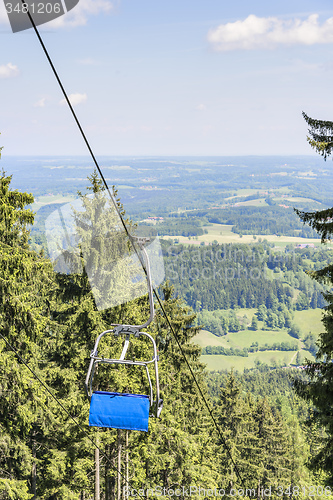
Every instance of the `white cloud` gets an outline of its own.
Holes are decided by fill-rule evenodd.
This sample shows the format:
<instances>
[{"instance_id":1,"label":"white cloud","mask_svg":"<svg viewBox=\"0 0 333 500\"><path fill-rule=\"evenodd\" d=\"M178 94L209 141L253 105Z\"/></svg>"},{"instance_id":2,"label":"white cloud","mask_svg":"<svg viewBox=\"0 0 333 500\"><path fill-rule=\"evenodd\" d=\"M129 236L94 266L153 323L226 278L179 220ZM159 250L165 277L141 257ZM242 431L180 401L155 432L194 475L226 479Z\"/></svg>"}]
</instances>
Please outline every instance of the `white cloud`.
<instances>
[{"instance_id":1,"label":"white cloud","mask_svg":"<svg viewBox=\"0 0 333 500\"><path fill-rule=\"evenodd\" d=\"M10 78L15 77L19 74L19 70L17 66L12 64L13 63L9 63L5 65L0 65L0 79Z\"/></svg>"},{"instance_id":2,"label":"white cloud","mask_svg":"<svg viewBox=\"0 0 333 500\"><path fill-rule=\"evenodd\" d=\"M208 32L208 40L216 51L266 49L270 49L280 45L311 45L323 43L333 43L333 16L321 24L318 22L318 14L312 14L306 20L296 19L284 20L273 17L261 18L254 15L250 15L243 21L239 20L235 22L223 24Z\"/></svg>"},{"instance_id":3,"label":"white cloud","mask_svg":"<svg viewBox=\"0 0 333 500\"><path fill-rule=\"evenodd\" d=\"M75 106L79 104L84 103L87 99L87 94L74 93L69 95L68 96L68 97L72 106ZM62 105L68 104L66 103L68 102L64 99L63 99L58 103Z\"/></svg>"},{"instance_id":4,"label":"white cloud","mask_svg":"<svg viewBox=\"0 0 333 500\"><path fill-rule=\"evenodd\" d=\"M202 103L197 106L196 107L197 110L202 111L206 111L207 109L206 105Z\"/></svg>"},{"instance_id":5,"label":"white cloud","mask_svg":"<svg viewBox=\"0 0 333 500\"><path fill-rule=\"evenodd\" d=\"M109 0L80 0L77 6L73 8L70 12L46 24L47 28L52 28L73 27L85 25L87 24L87 20L90 15L97 15L101 13L109 13L113 8L113 3Z\"/></svg>"},{"instance_id":6,"label":"white cloud","mask_svg":"<svg viewBox=\"0 0 333 500\"><path fill-rule=\"evenodd\" d=\"M34 107L45 107L46 98L44 97L42 98L34 104Z\"/></svg>"}]
</instances>

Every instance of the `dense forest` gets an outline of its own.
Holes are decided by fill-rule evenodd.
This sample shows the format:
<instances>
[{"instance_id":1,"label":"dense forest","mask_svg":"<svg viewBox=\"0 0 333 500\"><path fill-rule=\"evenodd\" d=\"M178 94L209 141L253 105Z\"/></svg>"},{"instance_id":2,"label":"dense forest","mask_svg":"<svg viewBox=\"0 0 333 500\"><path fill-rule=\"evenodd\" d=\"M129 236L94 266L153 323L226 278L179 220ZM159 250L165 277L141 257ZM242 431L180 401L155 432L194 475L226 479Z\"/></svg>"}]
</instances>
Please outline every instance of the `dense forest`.
<instances>
[{"instance_id":1,"label":"dense forest","mask_svg":"<svg viewBox=\"0 0 333 500\"><path fill-rule=\"evenodd\" d=\"M312 229L307 226L302 225L299 219L295 214L290 206L280 206L269 198L265 199L269 206L255 207L251 207L242 206L235 209L226 209L223 211L214 210L209 216L208 221L233 225L233 232L240 234L254 234L263 235L271 234L291 236L299 236L307 238L319 238L318 234Z\"/></svg>"},{"instance_id":2,"label":"dense forest","mask_svg":"<svg viewBox=\"0 0 333 500\"><path fill-rule=\"evenodd\" d=\"M325 306L325 302L322 296L323 286L313 281L307 272L325 265L330 259L333 251L329 249L318 250L309 248L303 249L296 249L292 246L287 247L284 252L274 251L268 243L264 241L249 245L235 244L220 244L214 243L209 246L194 246L176 245L163 241L164 248L166 276L174 285L176 290L195 311L207 310L212 311L219 309L248 308L258 307L264 305L275 313L280 309L289 310L295 309L300 310ZM207 289L211 290L209 294L205 293Z\"/></svg>"},{"instance_id":3,"label":"dense forest","mask_svg":"<svg viewBox=\"0 0 333 500\"><path fill-rule=\"evenodd\" d=\"M212 223L232 225L232 231L238 234L262 235L275 234L279 236L283 235L288 236L298 236L304 238L319 238L318 234L311 228L302 224L291 206L282 206L278 204L270 198L265 198L266 206L235 206L228 204L221 208L212 208L205 210L192 210L188 212L184 212L171 214L169 218L165 218L163 222L158 225L159 234L164 235L199 236L208 231L205 227ZM238 204L253 198L257 199L257 195L242 198L242 197L234 198Z\"/></svg>"}]
</instances>

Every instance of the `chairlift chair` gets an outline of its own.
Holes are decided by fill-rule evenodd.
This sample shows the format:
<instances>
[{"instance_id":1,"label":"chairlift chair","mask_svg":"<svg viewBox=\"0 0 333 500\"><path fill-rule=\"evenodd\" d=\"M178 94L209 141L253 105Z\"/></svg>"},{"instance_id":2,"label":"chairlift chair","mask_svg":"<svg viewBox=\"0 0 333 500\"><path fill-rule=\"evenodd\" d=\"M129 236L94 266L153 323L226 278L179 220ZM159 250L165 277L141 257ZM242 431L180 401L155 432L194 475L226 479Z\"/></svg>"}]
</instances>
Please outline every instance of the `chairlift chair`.
<instances>
[{"instance_id":1,"label":"chairlift chair","mask_svg":"<svg viewBox=\"0 0 333 500\"><path fill-rule=\"evenodd\" d=\"M115 329L105 331L98 336L90 356L90 362L85 382L85 388L90 401L89 424L91 426L143 431L148 431L148 420L149 416L159 417L162 410L163 402L160 398L159 389L158 366L158 355L155 341L151 335L140 330L149 326L154 317L154 311L153 294L149 261L144 245L150 238L135 238L142 252L146 274L150 311L149 319L142 325L111 324ZM145 368L150 390L148 395L101 391L93 391L93 380L96 367L100 364L139 366ZM151 341L153 355L151 360L130 360L125 358L130 343L131 337L138 338L142 335ZM122 351L119 359L110 359L98 355L98 347L101 340L106 334L112 334L117 338L125 337ZM154 366L156 384L154 389L149 370L150 365Z\"/></svg>"}]
</instances>

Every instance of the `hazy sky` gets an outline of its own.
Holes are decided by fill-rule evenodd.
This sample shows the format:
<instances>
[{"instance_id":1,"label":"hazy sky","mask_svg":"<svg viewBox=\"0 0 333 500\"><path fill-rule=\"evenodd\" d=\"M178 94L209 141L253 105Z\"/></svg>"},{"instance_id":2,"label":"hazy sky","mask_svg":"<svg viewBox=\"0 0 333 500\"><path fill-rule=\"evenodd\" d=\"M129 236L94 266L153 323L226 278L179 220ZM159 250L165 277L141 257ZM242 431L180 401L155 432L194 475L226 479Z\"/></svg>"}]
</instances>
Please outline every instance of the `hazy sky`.
<instances>
[{"instance_id":1,"label":"hazy sky","mask_svg":"<svg viewBox=\"0 0 333 500\"><path fill-rule=\"evenodd\" d=\"M81 0L78 6L65 16L40 28L41 34L94 150L96 156L103 155L223 155L312 154L306 138L307 127L301 116L302 110L315 118L333 120L333 5L331 0L282 0L276 1L218 0ZM0 145L4 145L3 155L86 155L87 151L40 46L32 29L15 35L11 32L4 6L0 1Z\"/></svg>"}]
</instances>

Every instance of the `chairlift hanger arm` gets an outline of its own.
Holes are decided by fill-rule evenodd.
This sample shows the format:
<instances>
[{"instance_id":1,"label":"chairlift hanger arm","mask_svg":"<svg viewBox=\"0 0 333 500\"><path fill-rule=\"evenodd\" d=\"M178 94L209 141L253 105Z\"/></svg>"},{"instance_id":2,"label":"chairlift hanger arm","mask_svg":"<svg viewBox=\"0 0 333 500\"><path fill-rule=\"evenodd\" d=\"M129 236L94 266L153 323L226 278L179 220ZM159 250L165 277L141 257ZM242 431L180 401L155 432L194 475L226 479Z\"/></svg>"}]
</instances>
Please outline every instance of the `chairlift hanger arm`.
<instances>
[{"instance_id":1,"label":"chairlift hanger arm","mask_svg":"<svg viewBox=\"0 0 333 500\"><path fill-rule=\"evenodd\" d=\"M118 326L123 328L126 327L131 327L140 330L147 327L153 320L155 315L153 295L153 290L151 277L151 273L148 255L146 250L143 245L149 238L137 238L144 258L144 268L146 272L146 276L148 288L148 293L150 313L148 320L144 324L138 325L129 325L111 324L111 326ZM140 240L145 240L143 241Z\"/></svg>"},{"instance_id":2,"label":"chairlift hanger arm","mask_svg":"<svg viewBox=\"0 0 333 500\"><path fill-rule=\"evenodd\" d=\"M122 360L122 354L119 359L111 359L98 356L98 348L100 340L108 333L112 333L117 337L122 334L126 334L125 343L129 341L130 333L128 333L129 328L125 328L125 331L121 331L120 327L113 330L108 330L99 335L97 339L93 350L90 356L90 362L85 382L85 389L89 399L91 399L93 392L92 384L96 366L100 363L104 364L140 366L145 368L150 390L150 405L153 414L158 417L162 409L162 403L160 400L158 366L158 356L156 344L154 338L146 332L139 331L135 328L131 327L131 334L137 337L142 335L148 338L152 344L153 348L153 355L152 359L148 361L140 360L138 361L123 359ZM154 392L148 366L154 362L155 380L155 400L154 397Z\"/></svg>"},{"instance_id":3,"label":"chairlift hanger arm","mask_svg":"<svg viewBox=\"0 0 333 500\"><path fill-rule=\"evenodd\" d=\"M154 309L153 292L150 267L148 255L143 245L150 240L146 238L136 239L141 251L144 262L144 267L147 281L150 313L148 320L143 325L127 325L113 324L114 330L107 330L101 333L97 338L93 349L90 356L90 362L85 382L85 389L89 399L92 403L93 391L93 380L96 366L100 363L105 364L120 365L139 366L145 368L150 390L150 394L149 398L150 404L150 411L155 417L159 417L161 412L163 403L160 399L158 368L158 354L155 340L149 333L141 331L142 328L146 328L154 319ZM153 345L153 354L152 359L147 361L141 360L137 361L126 359L126 354L129 346L131 335L137 338L141 336L147 337ZM123 348L119 359L106 358L98 355L98 348L101 340L107 333L111 333L116 337L125 336ZM153 390L153 386L148 366L154 363L155 379L155 390Z\"/></svg>"}]
</instances>

